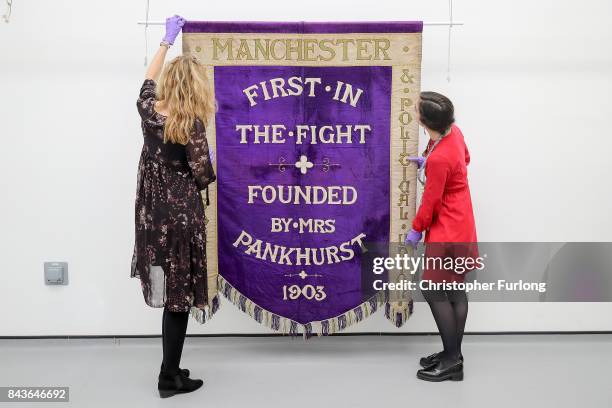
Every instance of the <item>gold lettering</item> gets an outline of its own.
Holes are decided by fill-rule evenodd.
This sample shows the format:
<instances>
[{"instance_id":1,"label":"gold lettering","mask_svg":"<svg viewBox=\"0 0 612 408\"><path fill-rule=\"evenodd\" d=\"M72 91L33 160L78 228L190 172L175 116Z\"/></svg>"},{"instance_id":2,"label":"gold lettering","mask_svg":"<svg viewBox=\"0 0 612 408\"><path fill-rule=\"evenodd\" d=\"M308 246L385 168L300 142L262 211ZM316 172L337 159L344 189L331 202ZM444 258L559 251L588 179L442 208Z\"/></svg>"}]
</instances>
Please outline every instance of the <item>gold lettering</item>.
<instances>
[{"instance_id":1,"label":"gold lettering","mask_svg":"<svg viewBox=\"0 0 612 408\"><path fill-rule=\"evenodd\" d=\"M270 39L265 39L265 48L262 44L262 39L255 39L255 59L257 60L261 59L260 56L260 52L263 56L263 59L267 61L270 59Z\"/></svg>"},{"instance_id":2,"label":"gold lettering","mask_svg":"<svg viewBox=\"0 0 612 408\"><path fill-rule=\"evenodd\" d=\"M357 48L357 55L356 59L359 60L371 60L372 56L368 51L367 45L371 43L371 40L363 39L358 39L356 40Z\"/></svg>"},{"instance_id":3,"label":"gold lettering","mask_svg":"<svg viewBox=\"0 0 612 408\"><path fill-rule=\"evenodd\" d=\"M411 121L412 123L412 117L409 112L401 112L399 118L400 123L403 125L408 125Z\"/></svg>"},{"instance_id":4,"label":"gold lettering","mask_svg":"<svg viewBox=\"0 0 612 408\"><path fill-rule=\"evenodd\" d=\"M253 60L248 43L246 39L241 39L239 48L237 52L236 59L240 60L245 59L249 60Z\"/></svg>"},{"instance_id":5,"label":"gold lettering","mask_svg":"<svg viewBox=\"0 0 612 408\"><path fill-rule=\"evenodd\" d=\"M400 79L403 83L414 83L414 75L410 73L409 69L405 69L403 70L402 71L402 75Z\"/></svg>"},{"instance_id":6,"label":"gold lettering","mask_svg":"<svg viewBox=\"0 0 612 408\"><path fill-rule=\"evenodd\" d=\"M342 38L334 39L300 38L293 37L289 38L212 38L212 48L213 60L282 61L323 61L328 62L337 59L341 61L358 61L391 60L390 54L391 44L389 39L359 38ZM400 80L404 83L414 83L414 76L404 68ZM410 100L401 102L411 103Z\"/></svg>"},{"instance_id":7,"label":"gold lettering","mask_svg":"<svg viewBox=\"0 0 612 408\"><path fill-rule=\"evenodd\" d=\"M401 98L400 102L401 102L400 106L400 110L403 111L407 111L412 104L413 104L412 99L408 98Z\"/></svg>"},{"instance_id":8,"label":"gold lettering","mask_svg":"<svg viewBox=\"0 0 612 408\"><path fill-rule=\"evenodd\" d=\"M384 55L384 59L386 60L390 60L391 59L387 51L390 47L390 41L387 39L376 39L374 40L375 44L375 59L378 60L380 59L380 55L381 51Z\"/></svg>"},{"instance_id":9,"label":"gold lettering","mask_svg":"<svg viewBox=\"0 0 612 408\"><path fill-rule=\"evenodd\" d=\"M406 153L400 153L399 161L402 166L407 166L411 163L410 162L408 159L409 155Z\"/></svg>"},{"instance_id":10,"label":"gold lettering","mask_svg":"<svg viewBox=\"0 0 612 408\"><path fill-rule=\"evenodd\" d=\"M305 61L314 61L318 60L314 57L314 46L319 42L315 39L304 39L303 42L304 48L303 52L303 56Z\"/></svg>"},{"instance_id":11,"label":"gold lettering","mask_svg":"<svg viewBox=\"0 0 612 408\"><path fill-rule=\"evenodd\" d=\"M324 39L319 42L319 46L320 50L328 53L330 57L326 58L325 58L321 55L319 55L319 60L324 61L332 61L336 54L334 49L331 47L324 44L332 44L333 42L334 41L328 39Z\"/></svg>"},{"instance_id":12,"label":"gold lettering","mask_svg":"<svg viewBox=\"0 0 612 408\"><path fill-rule=\"evenodd\" d=\"M287 39L286 40L286 53L285 58L286 60L290 60L294 59L292 56L293 52L297 54L296 60L298 60L298 61L302 59L302 50L301 46L302 40L298 39L297 40ZM294 42L295 41L295 44L291 44Z\"/></svg>"},{"instance_id":13,"label":"gold lettering","mask_svg":"<svg viewBox=\"0 0 612 408\"><path fill-rule=\"evenodd\" d=\"M404 206L408 206L408 194L406 193L404 194L400 194L398 205L400 207ZM407 191L407 188L409 183L403 180L399 187L401 192Z\"/></svg>"},{"instance_id":14,"label":"gold lettering","mask_svg":"<svg viewBox=\"0 0 612 408\"><path fill-rule=\"evenodd\" d=\"M283 40L281 39L273 39L270 46L270 53L272 57L272 59L276 60L280 60L284 58L283 57L276 54L276 47L278 44L283 42Z\"/></svg>"},{"instance_id":15,"label":"gold lettering","mask_svg":"<svg viewBox=\"0 0 612 408\"><path fill-rule=\"evenodd\" d=\"M231 39L227 39L223 41L225 41L225 45L221 45L221 40L217 38L212 38L213 44L213 59L215 60L219 60L219 51L224 52L222 51L227 50L227 55L226 60L233 60L232 49L232 43Z\"/></svg>"},{"instance_id":16,"label":"gold lettering","mask_svg":"<svg viewBox=\"0 0 612 408\"><path fill-rule=\"evenodd\" d=\"M341 45L342 47L342 60L347 62L348 58L348 47L349 43L354 45L355 40L351 39L337 39L336 42L337 45Z\"/></svg>"}]
</instances>

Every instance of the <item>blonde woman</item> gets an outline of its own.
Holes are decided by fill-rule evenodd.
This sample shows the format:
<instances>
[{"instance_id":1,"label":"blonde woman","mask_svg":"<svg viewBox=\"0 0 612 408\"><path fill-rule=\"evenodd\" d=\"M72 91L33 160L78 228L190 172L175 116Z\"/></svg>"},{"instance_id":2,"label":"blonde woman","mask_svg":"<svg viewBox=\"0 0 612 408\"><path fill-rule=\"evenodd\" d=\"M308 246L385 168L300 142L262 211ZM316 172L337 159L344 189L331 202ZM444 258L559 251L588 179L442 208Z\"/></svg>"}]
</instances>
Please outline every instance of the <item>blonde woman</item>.
<instances>
[{"instance_id":1,"label":"blonde woman","mask_svg":"<svg viewBox=\"0 0 612 408\"><path fill-rule=\"evenodd\" d=\"M189 370L179 368L189 315L192 308L204 310L208 304L205 243L204 206L200 192L216 179L211 162L212 156L207 144L205 127L214 110L214 102L208 86L205 69L195 58L180 55L163 67L166 52L181 31L184 21L182 17L174 16L166 20L166 34L147 71L137 103L144 139L138 170L135 210L135 245L130 276L140 278L145 303L152 307L164 307L162 326L163 360L158 379L159 394L163 398L179 393L192 392L202 386L203 380L189 378Z\"/></svg>"}]
</instances>

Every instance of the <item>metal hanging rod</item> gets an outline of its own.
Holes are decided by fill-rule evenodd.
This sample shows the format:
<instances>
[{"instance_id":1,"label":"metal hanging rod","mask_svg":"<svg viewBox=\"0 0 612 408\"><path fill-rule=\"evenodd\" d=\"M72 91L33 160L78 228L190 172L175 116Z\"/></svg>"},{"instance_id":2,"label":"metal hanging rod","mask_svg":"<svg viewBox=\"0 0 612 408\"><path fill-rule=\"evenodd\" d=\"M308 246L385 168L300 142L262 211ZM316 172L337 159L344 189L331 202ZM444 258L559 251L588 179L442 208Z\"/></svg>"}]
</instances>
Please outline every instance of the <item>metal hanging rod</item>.
<instances>
[{"instance_id":1,"label":"metal hanging rod","mask_svg":"<svg viewBox=\"0 0 612 408\"><path fill-rule=\"evenodd\" d=\"M424 26L463 26L465 22L461 21L451 21L453 22L447 21L442 21L440 22L423 22Z\"/></svg>"},{"instance_id":2,"label":"metal hanging rod","mask_svg":"<svg viewBox=\"0 0 612 408\"><path fill-rule=\"evenodd\" d=\"M426 26L463 26L465 22L459 21L438 21L436 22L432 21L430 22L424 22L423 25ZM138 21L137 24L140 25L165 25L165 21L151 21L147 22L143 21Z\"/></svg>"}]
</instances>

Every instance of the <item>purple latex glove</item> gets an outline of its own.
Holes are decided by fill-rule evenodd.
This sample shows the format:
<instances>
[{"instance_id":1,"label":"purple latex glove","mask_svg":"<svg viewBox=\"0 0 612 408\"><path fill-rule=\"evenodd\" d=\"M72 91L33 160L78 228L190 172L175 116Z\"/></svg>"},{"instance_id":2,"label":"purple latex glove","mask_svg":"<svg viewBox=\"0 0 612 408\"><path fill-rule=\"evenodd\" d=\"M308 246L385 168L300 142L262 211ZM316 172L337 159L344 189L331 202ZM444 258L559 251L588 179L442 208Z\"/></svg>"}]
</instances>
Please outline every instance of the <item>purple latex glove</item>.
<instances>
[{"instance_id":1,"label":"purple latex glove","mask_svg":"<svg viewBox=\"0 0 612 408\"><path fill-rule=\"evenodd\" d=\"M180 32L185 22L184 18L177 15L172 16L166 19L166 32L163 41L167 42L171 45L173 45L176 38Z\"/></svg>"},{"instance_id":2,"label":"purple latex glove","mask_svg":"<svg viewBox=\"0 0 612 408\"><path fill-rule=\"evenodd\" d=\"M425 159L424 157L420 156L409 156L408 159L410 161L416 163L419 169L423 166Z\"/></svg>"},{"instance_id":3,"label":"purple latex glove","mask_svg":"<svg viewBox=\"0 0 612 408\"><path fill-rule=\"evenodd\" d=\"M404 242L405 245L410 245L414 248L416 249L419 241L421 240L423 234L420 232L411 229L407 235Z\"/></svg>"},{"instance_id":4,"label":"purple latex glove","mask_svg":"<svg viewBox=\"0 0 612 408\"><path fill-rule=\"evenodd\" d=\"M214 165L215 159L214 151L210 150L209 151L209 155L211 163L212 164Z\"/></svg>"}]
</instances>

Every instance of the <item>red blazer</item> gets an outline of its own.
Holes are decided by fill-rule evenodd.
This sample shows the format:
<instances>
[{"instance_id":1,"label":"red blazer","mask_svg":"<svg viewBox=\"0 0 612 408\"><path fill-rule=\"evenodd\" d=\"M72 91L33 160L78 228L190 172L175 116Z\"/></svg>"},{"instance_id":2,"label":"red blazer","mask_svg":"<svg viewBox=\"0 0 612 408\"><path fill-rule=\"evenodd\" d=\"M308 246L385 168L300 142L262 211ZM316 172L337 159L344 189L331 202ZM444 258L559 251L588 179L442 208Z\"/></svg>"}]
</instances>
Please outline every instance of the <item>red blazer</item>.
<instances>
[{"instance_id":1,"label":"red blazer","mask_svg":"<svg viewBox=\"0 0 612 408\"><path fill-rule=\"evenodd\" d=\"M470 161L470 156L461 131L456 125L452 125L450 134L442 138L425 162L425 170L426 182L420 206L412 224L412 228L417 231L426 231L424 242L476 242L477 238L470 192L467 177L467 166Z\"/></svg>"}]
</instances>

